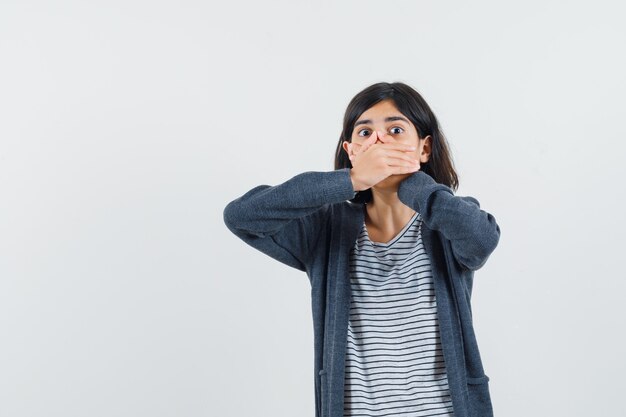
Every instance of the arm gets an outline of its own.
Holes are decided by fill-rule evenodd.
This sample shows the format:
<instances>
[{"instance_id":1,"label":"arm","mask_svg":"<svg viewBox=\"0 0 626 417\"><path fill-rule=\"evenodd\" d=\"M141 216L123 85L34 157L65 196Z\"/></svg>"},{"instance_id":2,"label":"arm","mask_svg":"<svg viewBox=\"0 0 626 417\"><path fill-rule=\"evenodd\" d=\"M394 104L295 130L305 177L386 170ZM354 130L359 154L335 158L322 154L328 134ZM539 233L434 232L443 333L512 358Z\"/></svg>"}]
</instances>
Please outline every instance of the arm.
<instances>
[{"instance_id":1,"label":"arm","mask_svg":"<svg viewBox=\"0 0 626 417\"><path fill-rule=\"evenodd\" d=\"M451 243L454 256L458 263L465 268L471 270L478 270L484 265L489 256L497 246L500 235L500 229L493 215L481 209L478 200L469 196L463 197L454 195L452 190L446 185L437 183L431 176L421 171L417 171L401 182L398 191L398 197L406 205L418 211L429 228L440 231Z\"/></svg>"},{"instance_id":2,"label":"arm","mask_svg":"<svg viewBox=\"0 0 626 417\"><path fill-rule=\"evenodd\" d=\"M229 230L248 244L282 263L302 271L306 271L315 241L324 222L328 204L340 202L353 198L354 191L350 175L350 167L327 172L309 171L297 175L279 185L259 185L227 204L223 212L224 221Z\"/></svg>"}]
</instances>

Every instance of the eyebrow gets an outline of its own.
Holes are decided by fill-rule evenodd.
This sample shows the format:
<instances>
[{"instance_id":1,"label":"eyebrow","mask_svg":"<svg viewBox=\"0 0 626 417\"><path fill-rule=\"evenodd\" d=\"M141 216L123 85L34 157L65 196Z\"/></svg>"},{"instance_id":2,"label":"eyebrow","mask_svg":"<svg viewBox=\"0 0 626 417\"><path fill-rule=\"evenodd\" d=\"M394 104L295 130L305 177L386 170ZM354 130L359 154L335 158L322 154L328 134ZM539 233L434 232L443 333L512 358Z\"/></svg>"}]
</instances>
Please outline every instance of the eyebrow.
<instances>
[{"instance_id":1,"label":"eyebrow","mask_svg":"<svg viewBox=\"0 0 626 417\"><path fill-rule=\"evenodd\" d=\"M399 116L391 116L384 119L385 122L396 121L403 121L409 124L409 122L406 118ZM369 119L364 119L366 120L361 120L356 122L354 126L355 127L362 124L370 124L373 122Z\"/></svg>"}]
</instances>

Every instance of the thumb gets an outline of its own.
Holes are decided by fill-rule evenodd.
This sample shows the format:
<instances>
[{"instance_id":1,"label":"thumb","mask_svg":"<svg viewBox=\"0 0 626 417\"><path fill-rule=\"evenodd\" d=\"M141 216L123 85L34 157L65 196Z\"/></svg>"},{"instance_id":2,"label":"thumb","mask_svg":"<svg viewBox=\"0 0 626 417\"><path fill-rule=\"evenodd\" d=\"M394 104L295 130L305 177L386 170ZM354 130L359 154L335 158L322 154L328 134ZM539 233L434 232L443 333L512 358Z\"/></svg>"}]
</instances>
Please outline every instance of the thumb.
<instances>
[{"instance_id":1,"label":"thumb","mask_svg":"<svg viewBox=\"0 0 626 417\"><path fill-rule=\"evenodd\" d=\"M365 145L369 146L375 143L379 140L380 137L377 131L374 131L370 136L366 142Z\"/></svg>"},{"instance_id":2,"label":"thumb","mask_svg":"<svg viewBox=\"0 0 626 417\"><path fill-rule=\"evenodd\" d=\"M360 151L359 149L359 153L364 152L372 145L378 141L378 137L376 132L374 132L362 145Z\"/></svg>"}]
</instances>

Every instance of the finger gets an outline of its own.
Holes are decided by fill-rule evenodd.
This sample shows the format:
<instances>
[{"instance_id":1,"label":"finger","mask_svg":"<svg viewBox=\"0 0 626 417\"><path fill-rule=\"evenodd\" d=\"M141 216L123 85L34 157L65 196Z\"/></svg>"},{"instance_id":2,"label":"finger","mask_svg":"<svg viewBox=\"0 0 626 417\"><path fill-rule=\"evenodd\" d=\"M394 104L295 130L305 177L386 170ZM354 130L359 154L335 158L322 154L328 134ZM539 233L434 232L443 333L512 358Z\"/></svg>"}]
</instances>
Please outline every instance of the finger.
<instances>
[{"instance_id":1,"label":"finger","mask_svg":"<svg viewBox=\"0 0 626 417\"><path fill-rule=\"evenodd\" d=\"M359 153L365 152L371 145L375 144L378 140L378 136L376 131L375 130L365 142L364 142L359 151Z\"/></svg>"},{"instance_id":2,"label":"finger","mask_svg":"<svg viewBox=\"0 0 626 417\"><path fill-rule=\"evenodd\" d=\"M384 159L389 157L402 159L406 161L411 162L417 161L417 158L415 154L415 150L408 149L405 145L398 143L392 144L383 144L379 146L378 150L381 154Z\"/></svg>"},{"instance_id":3,"label":"finger","mask_svg":"<svg viewBox=\"0 0 626 417\"><path fill-rule=\"evenodd\" d=\"M362 144L354 144L353 151L353 156L356 156L362 153L369 148L370 145L371 147L371 144L368 144L369 138L368 141L367 141Z\"/></svg>"},{"instance_id":4,"label":"finger","mask_svg":"<svg viewBox=\"0 0 626 417\"><path fill-rule=\"evenodd\" d=\"M414 172L420 169L421 167L418 160L415 160L411 162L398 158L391 158L385 161L389 169L395 173L399 173Z\"/></svg>"},{"instance_id":5,"label":"finger","mask_svg":"<svg viewBox=\"0 0 626 417\"><path fill-rule=\"evenodd\" d=\"M385 143L380 145L382 149L394 150L407 151L414 151L418 148L414 145L408 144L396 141L397 142L389 143Z\"/></svg>"},{"instance_id":6,"label":"finger","mask_svg":"<svg viewBox=\"0 0 626 417\"><path fill-rule=\"evenodd\" d=\"M390 166L388 172L392 175L399 175L416 172L420 170L420 166L410 167L394 166Z\"/></svg>"},{"instance_id":7,"label":"finger","mask_svg":"<svg viewBox=\"0 0 626 417\"><path fill-rule=\"evenodd\" d=\"M362 145L354 144L359 147L354 151L354 156L358 155L364 152L370 147L378 141L379 137L378 138L378 134L375 130Z\"/></svg>"},{"instance_id":8,"label":"finger","mask_svg":"<svg viewBox=\"0 0 626 417\"><path fill-rule=\"evenodd\" d=\"M375 130L370 136L364 143L363 145L366 145L371 146L371 144L374 144L380 138Z\"/></svg>"},{"instance_id":9,"label":"finger","mask_svg":"<svg viewBox=\"0 0 626 417\"><path fill-rule=\"evenodd\" d=\"M395 154L385 156L384 160L387 165L394 166L406 166L410 167L415 166L420 166L419 160L413 157L408 156L404 154L400 153L399 155Z\"/></svg>"},{"instance_id":10,"label":"finger","mask_svg":"<svg viewBox=\"0 0 626 417\"><path fill-rule=\"evenodd\" d=\"M359 151L358 149L358 154L360 154L364 152L368 149L374 144L372 143L368 144L366 144L360 147Z\"/></svg>"}]
</instances>

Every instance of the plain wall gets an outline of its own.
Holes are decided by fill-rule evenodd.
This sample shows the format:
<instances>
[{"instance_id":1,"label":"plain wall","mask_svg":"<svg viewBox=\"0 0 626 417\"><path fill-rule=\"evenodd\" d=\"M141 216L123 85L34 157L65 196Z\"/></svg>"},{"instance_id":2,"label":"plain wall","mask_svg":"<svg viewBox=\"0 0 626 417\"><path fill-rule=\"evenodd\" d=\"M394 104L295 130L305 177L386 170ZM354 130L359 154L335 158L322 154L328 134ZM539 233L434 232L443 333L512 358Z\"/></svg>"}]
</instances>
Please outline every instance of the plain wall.
<instances>
[{"instance_id":1,"label":"plain wall","mask_svg":"<svg viewBox=\"0 0 626 417\"><path fill-rule=\"evenodd\" d=\"M502 226L499 246L475 277L472 301L477 337L497 416L625 416L623 399L626 341L624 250L625 106L624 5L615 1L473 1L250 1L242 2L168 1L1 1L0 10L0 417L188 416L314 416L313 340L308 277L256 251L232 235L222 222L224 205L258 184L279 184L301 172L331 170L344 110L355 93L378 81L402 81L416 88L433 108L449 141L461 182L457 195L474 195Z\"/></svg>"}]
</instances>

